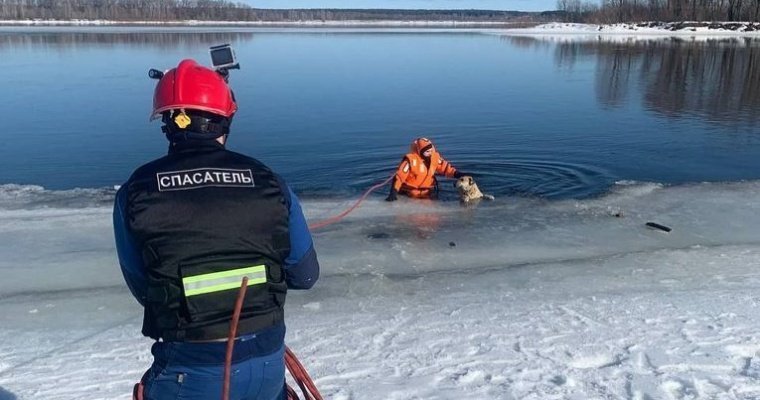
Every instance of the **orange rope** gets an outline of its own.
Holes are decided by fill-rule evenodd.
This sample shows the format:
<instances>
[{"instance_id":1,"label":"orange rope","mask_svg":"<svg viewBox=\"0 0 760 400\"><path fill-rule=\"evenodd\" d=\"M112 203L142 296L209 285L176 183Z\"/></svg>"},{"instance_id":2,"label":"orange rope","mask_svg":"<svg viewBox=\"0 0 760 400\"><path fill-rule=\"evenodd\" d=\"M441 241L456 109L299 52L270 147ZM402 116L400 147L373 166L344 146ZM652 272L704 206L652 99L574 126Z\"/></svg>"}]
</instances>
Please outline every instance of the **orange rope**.
<instances>
[{"instance_id":1,"label":"orange rope","mask_svg":"<svg viewBox=\"0 0 760 400\"><path fill-rule=\"evenodd\" d=\"M285 361L286 366L291 375L300 388L305 400L324 400L316 387L316 386L306 370L289 347L286 346ZM385 185L393 179L395 173L381 183L375 185L366 190L363 194L352 206L336 216L308 225L310 230L319 229L335 223L339 221L350 213L360 205L367 197L371 193L375 190ZM287 385L287 400L299 400L298 394L293 388Z\"/></svg>"},{"instance_id":2,"label":"orange rope","mask_svg":"<svg viewBox=\"0 0 760 400\"><path fill-rule=\"evenodd\" d=\"M306 370L289 347L286 346L285 361L288 370L300 388L304 396L304 400L324 400L316 387L316 386ZM287 388L288 400L299 400L297 393L289 385Z\"/></svg>"},{"instance_id":3,"label":"orange rope","mask_svg":"<svg viewBox=\"0 0 760 400\"><path fill-rule=\"evenodd\" d=\"M378 184L371 187L366 191L364 193L357 202L337 216L332 217L325 220L310 224L308 226L310 230L314 230L322 228L335 223L339 221L350 213L360 205L366 198L370 193L379 188L385 185L391 181L395 175L395 173L381 183Z\"/></svg>"},{"instance_id":4,"label":"orange rope","mask_svg":"<svg viewBox=\"0 0 760 400\"><path fill-rule=\"evenodd\" d=\"M300 388L304 396L304 400L323 400L323 399L308 373L292 351L286 345L285 361L286 365L292 376ZM231 361L239 318L245 294L247 288L248 278L244 276L242 283L236 302L230 329L227 346L227 351L225 363L223 391L222 400L229 400L229 394ZM375 190L385 185L393 179L395 173L381 183L371 187L360 197L358 201L345 211L338 215L316 223L309 225L309 229L314 230L336 223L346 216L359 206L367 197L371 193ZM287 385L287 394L289 400L298 400L297 392Z\"/></svg>"},{"instance_id":5,"label":"orange rope","mask_svg":"<svg viewBox=\"0 0 760 400\"><path fill-rule=\"evenodd\" d=\"M231 320L227 344L225 360L224 373L222 400L229 400L231 364L239 319L241 313L243 302L248 284L248 278L246 275L242 280L241 284L235 304L232 321Z\"/></svg>"}]
</instances>

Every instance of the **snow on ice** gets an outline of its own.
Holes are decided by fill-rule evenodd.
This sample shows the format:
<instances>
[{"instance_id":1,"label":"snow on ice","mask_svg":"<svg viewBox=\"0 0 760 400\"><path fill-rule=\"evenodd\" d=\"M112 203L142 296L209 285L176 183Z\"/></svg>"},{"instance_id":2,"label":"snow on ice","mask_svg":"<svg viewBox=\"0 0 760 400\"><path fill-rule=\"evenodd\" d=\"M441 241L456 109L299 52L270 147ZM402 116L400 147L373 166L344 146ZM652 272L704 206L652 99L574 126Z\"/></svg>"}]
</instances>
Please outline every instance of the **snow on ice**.
<instances>
[{"instance_id":1,"label":"snow on ice","mask_svg":"<svg viewBox=\"0 0 760 400\"><path fill-rule=\"evenodd\" d=\"M327 399L760 399L760 227L760 182L710 183L676 186L621 181L606 195L591 199L554 201L502 197L474 208L448 203L370 200L341 223L313 233L324 273L313 291L289 293L287 308L288 342L304 363ZM50 191L37 187L0 185L0 375L0 399L129 399L130 387L150 364L149 340L140 336L141 310L122 282L112 243L110 215L111 190ZM328 217L350 200L305 200L306 216L313 221ZM651 220L674 228L670 234L644 227Z\"/></svg>"}]
</instances>

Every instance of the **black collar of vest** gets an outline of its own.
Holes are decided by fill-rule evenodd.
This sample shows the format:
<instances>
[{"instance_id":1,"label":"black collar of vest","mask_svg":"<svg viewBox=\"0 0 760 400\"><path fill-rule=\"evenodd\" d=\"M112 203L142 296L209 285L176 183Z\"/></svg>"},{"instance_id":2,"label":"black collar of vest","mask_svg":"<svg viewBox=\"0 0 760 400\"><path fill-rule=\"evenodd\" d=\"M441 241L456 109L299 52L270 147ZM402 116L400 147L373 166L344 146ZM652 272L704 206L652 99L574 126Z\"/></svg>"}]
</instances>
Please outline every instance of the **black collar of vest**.
<instances>
[{"instance_id":1,"label":"black collar of vest","mask_svg":"<svg viewBox=\"0 0 760 400\"><path fill-rule=\"evenodd\" d=\"M171 154L184 152L188 152L217 149L221 150L226 149L224 145L215 140L203 139L192 139L188 138L183 140L175 141L170 142L168 154Z\"/></svg>"}]
</instances>

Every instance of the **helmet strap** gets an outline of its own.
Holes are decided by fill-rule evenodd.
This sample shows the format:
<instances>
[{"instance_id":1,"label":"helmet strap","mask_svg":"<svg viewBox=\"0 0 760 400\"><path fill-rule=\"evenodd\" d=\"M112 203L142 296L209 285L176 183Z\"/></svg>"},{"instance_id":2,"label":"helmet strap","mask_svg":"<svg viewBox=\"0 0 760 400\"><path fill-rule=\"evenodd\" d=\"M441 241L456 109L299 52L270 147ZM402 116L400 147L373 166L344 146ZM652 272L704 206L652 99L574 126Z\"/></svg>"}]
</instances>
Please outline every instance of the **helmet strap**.
<instances>
[{"instance_id":1,"label":"helmet strap","mask_svg":"<svg viewBox=\"0 0 760 400\"><path fill-rule=\"evenodd\" d=\"M225 118L218 120L196 115L189 115L182 112L176 116L172 113L165 113L162 119L163 123L162 130L166 135L168 140L173 142L190 139L199 140L215 140L220 137L229 134L231 119Z\"/></svg>"}]
</instances>

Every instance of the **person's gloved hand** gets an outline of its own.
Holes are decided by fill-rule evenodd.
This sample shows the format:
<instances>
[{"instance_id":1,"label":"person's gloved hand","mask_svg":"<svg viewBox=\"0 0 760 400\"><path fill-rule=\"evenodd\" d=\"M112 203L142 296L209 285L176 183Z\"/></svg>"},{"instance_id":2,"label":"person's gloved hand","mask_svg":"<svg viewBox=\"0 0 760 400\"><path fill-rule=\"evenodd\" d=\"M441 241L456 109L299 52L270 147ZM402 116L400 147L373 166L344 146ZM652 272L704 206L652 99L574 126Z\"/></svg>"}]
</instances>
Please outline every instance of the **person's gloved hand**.
<instances>
[{"instance_id":1,"label":"person's gloved hand","mask_svg":"<svg viewBox=\"0 0 760 400\"><path fill-rule=\"evenodd\" d=\"M465 173L457 170L454 174L453 178L457 179L468 174Z\"/></svg>"},{"instance_id":2,"label":"person's gloved hand","mask_svg":"<svg viewBox=\"0 0 760 400\"><path fill-rule=\"evenodd\" d=\"M397 194L398 193L394 190L391 190L389 194L385 200L390 202L395 201L398 199Z\"/></svg>"}]
</instances>

